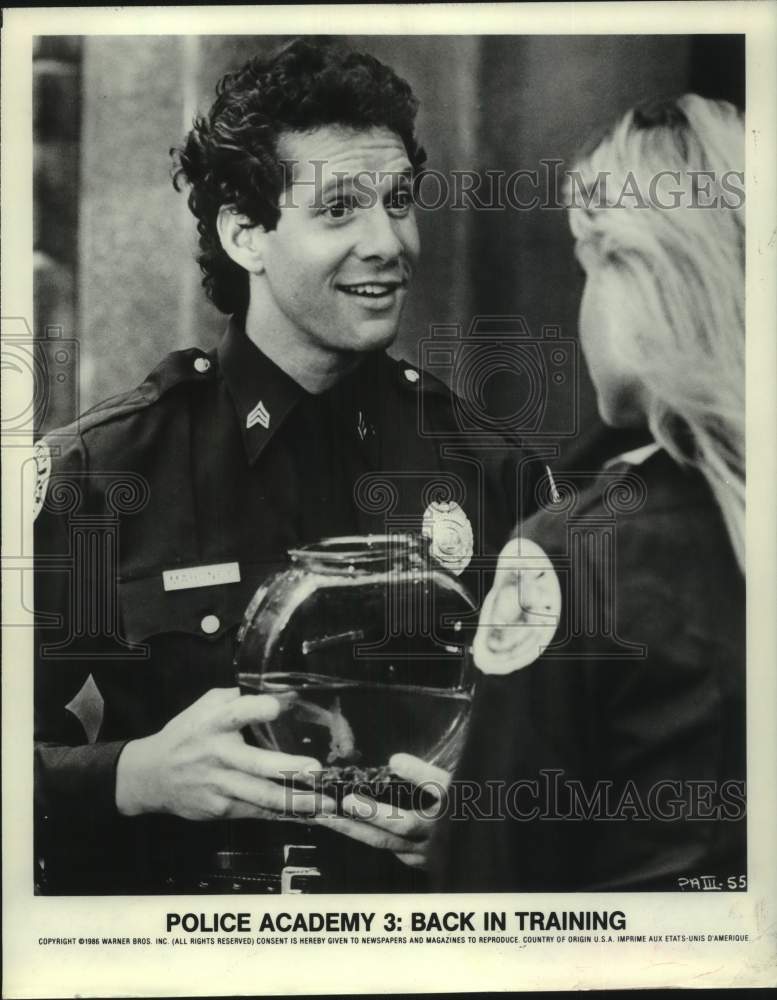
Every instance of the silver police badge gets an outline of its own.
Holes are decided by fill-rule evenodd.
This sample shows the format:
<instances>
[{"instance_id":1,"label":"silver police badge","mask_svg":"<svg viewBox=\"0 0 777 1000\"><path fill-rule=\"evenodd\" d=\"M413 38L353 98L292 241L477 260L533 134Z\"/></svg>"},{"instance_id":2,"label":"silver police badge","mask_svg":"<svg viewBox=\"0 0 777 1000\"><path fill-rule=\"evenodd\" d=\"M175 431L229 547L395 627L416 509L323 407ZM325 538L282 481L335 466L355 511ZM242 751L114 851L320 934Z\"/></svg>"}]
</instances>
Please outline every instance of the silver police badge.
<instances>
[{"instance_id":1,"label":"silver police badge","mask_svg":"<svg viewBox=\"0 0 777 1000\"><path fill-rule=\"evenodd\" d=\"M432 501L423 515L422 534L430 539L430 549L432 556L454 575L460 575L468 566L473 554L473 533L471 524L466 514L456 501Z\"/></svg>"}]
</instances>

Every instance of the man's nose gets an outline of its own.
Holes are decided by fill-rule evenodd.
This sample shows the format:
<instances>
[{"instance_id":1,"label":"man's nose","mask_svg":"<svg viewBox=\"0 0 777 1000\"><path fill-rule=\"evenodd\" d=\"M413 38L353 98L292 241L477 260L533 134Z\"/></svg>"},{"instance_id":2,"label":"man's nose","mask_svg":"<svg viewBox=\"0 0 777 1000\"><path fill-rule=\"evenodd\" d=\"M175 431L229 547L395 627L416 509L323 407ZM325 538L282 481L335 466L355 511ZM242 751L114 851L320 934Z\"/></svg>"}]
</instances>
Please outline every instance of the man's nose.
<instances>
[{"instance_id":1,"label":"man's nose","mask_svg":"<svg viewBox=\"0 0 777 1000\"><path fill-rule=\"evenodd\" d=\"M404 245L398 234L397 220L393 219L388 213L384 205L380 202L368 209L363 209L362 214L359 241L356 249L359 256L363 259L375 257L385 260L394 260L404 252Z\"/></svg>"}]
</instances>

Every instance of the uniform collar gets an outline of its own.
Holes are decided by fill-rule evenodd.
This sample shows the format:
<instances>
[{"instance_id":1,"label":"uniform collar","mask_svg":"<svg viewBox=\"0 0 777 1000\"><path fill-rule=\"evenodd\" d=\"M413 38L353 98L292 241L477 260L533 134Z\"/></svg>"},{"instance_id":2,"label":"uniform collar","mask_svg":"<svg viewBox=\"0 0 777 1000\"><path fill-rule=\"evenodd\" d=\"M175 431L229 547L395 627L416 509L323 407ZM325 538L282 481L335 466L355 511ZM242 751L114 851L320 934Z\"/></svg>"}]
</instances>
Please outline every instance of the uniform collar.
<instances>
[{"instance_id":1,"label":"uniform collar","mask_svg":"<svg viewBox=\"0 0 777 1000\"><path fill-rule=\"evenodd\" d=\"M219 365L235 407L249 463L255 462L293 409L308 393L255 345L247 336L241 323L233 316L218 347Z\"/></svg>"},{"instance_id":2,"label":"uniform collar","mask_svg":"<svg viewBox=\"0 0 777 1000\"><path fill-rule=\"evenodd\" d=\"M618 464L625 464L635 466L644 464L650 458L660 450L660 446L657 442L653 441L650 443L623 453L609 460L604 463L604 469L609 469Z\"/></svg>"},{"instance_id":3,"label":"uniform collar","mask_svg":"<svg viewBox=\"0 0 777 1000\"><path fill-rule=\"evenodd\" d=\"M235 407L249 463L253 464L293 410L305 400L316 399L327 402L342 423L343 433L356 438L364 448L373 447L376 438L375 409L383 391L382 384L394 364L383 351L367 354L358 366L326 392L314 397L262 352L246 335L243 324L232 316L218 348L219 365Z\"/></svg>"}]
</instances>

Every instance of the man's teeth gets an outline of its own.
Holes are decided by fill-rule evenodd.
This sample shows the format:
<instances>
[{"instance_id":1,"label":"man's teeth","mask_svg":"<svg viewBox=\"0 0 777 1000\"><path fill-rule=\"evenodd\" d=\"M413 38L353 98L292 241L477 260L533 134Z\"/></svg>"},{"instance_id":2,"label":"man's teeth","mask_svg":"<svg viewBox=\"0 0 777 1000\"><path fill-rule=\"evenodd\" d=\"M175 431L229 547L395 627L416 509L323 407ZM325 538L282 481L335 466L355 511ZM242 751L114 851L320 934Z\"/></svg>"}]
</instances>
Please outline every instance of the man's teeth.
<instances>
[{"instance_id":1,"label":"man's teeth","mask_svg":"<svg viewBox=\"0 0 777 1000\"><path fill-rule=\"evenodd\" d=\"M394 291L397 285L389 285L366 283L358 285L349 285L340 286L345 293L372 297L380 297Z\"/></svg>"}]
</instances>

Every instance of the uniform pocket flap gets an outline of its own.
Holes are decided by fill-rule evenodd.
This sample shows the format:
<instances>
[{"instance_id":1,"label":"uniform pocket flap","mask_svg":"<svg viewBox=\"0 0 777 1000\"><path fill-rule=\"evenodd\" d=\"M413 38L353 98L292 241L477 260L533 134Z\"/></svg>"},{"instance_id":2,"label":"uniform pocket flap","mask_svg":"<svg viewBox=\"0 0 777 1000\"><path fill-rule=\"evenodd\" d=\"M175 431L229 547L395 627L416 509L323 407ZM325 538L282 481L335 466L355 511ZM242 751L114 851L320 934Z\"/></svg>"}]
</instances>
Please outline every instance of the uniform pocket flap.
<instances>
[{"instance_id":1,"label":"uniform pocket flap","mask_svg":"<svg viewBox=\"0 0 777 1000\"><path fill-rule=\"evenodd\" d=\"M239 582L213 586L205 586L182 590L165 591L161 572L155 576L119 582L119 602L124 636L131 642L142 642L155 635L166 633L186 633L210 640L218 639L231 629L236 629L241 622L247 606L259 584L259 580L243 579Z\"/></svg>"}]
</instances>

